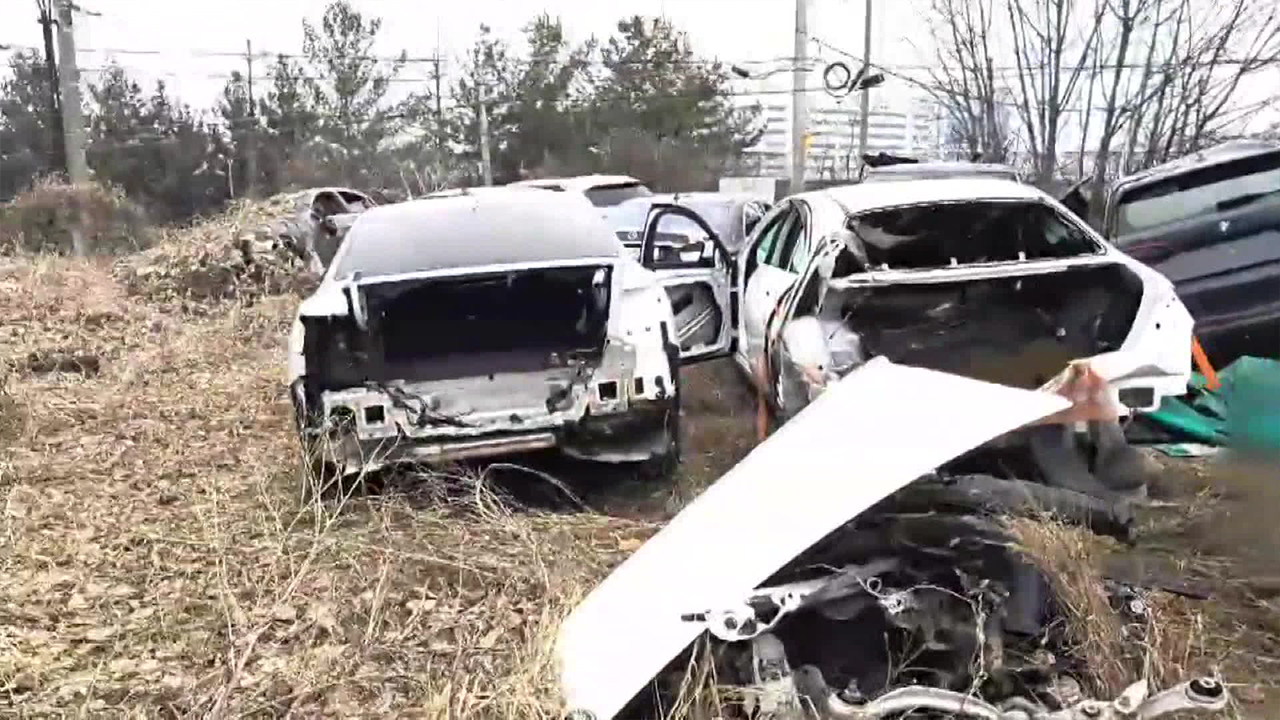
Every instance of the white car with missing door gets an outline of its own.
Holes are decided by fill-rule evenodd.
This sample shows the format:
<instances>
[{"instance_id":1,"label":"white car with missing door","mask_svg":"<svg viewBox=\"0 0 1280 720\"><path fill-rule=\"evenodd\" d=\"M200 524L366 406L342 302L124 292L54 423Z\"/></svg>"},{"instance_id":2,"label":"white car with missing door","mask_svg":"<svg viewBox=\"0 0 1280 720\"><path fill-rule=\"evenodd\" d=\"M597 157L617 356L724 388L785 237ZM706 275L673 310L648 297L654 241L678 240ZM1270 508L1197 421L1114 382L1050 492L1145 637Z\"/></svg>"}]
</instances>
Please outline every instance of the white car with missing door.
<instances>
[{"instance_id":1,"label":"white car with missing door","mask_svg":"<svg viewBox=\"0 0 1280 720\"><path fill-rule=\"evenodd\" d=\"M298 431L319 469L341 477L403 462L439 462L553 448L578 457L606 462L642 462L667 472L679 453L679 366L712 354L697 342L685 308L674 310L668 292L683 297L685 284L701 290L701 273L726 274L725 254L709 254L707 263L672 268L640 266L592 206L572 197L502 186L451 192L365 211L355 219L314 293L301 304L289 343L288 374ZM728 304L723 294L712 302Z\"/></svg>"},{"instance_id":2,"label":"white car with missing door","mask_svg":"<svg viewBox=\"0 0 1280 720\"><path fill-rule=\"evenodd\" d=\"M857 370L873 357L1027 389L1039 388L1082 360L1108 384L1107 393L1122 413L1154 411L1164 397L1184 394L1190 371L1192 321L1168 279L1115 249L1057 200L1031 186L1003 179L967 178L876 182L811 191L784 198L758 223L733 265L706 263L714 248L669 258L664 269L687 286L707 289L689 297L676 333L698 357L731 356L781 419L792 417L835 380ZM1114 421L1091 425L1092 446L1072 454L1073 438L1033 436L1031 453L1050 483L1094 494L1136 487L1136 460ZM712 240L715 232L689 208L656 204L649 216L641 248L642 262L653 258L655 240L672 217L699 222ZM1092 469L1104 455L1116 465ZM1094 461L1080 465L1082 453L1094 453Z\"/></svg>"}]
</instances>

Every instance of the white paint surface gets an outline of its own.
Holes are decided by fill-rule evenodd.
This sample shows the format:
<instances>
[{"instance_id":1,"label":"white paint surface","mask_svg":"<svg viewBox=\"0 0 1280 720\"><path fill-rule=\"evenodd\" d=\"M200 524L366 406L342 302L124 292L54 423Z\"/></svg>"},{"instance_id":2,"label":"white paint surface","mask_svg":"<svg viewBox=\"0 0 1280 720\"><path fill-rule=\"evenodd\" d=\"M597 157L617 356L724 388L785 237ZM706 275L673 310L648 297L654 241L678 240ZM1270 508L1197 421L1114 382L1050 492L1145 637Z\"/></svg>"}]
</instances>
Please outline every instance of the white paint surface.
<instances>
[{"instance_id":1,"label":"white paint surface","mask_svg":"<svg viewBox=\"0 0 1280 720\"><path fill-rule=\"evenodd\" d=\"M896 364L879 357L839 381L714 484L608 577L580 604L562 626L558 644L562 688L570 710L584 709L602 720L614 715L667 663L699 635L701 626L681 621L681 614L725 606L737 601L804 550L881 499L947 461L1006 432L1069 407L1069 402L1060 396L997 385L945 373Z\"/></svg>"}]
</instances>

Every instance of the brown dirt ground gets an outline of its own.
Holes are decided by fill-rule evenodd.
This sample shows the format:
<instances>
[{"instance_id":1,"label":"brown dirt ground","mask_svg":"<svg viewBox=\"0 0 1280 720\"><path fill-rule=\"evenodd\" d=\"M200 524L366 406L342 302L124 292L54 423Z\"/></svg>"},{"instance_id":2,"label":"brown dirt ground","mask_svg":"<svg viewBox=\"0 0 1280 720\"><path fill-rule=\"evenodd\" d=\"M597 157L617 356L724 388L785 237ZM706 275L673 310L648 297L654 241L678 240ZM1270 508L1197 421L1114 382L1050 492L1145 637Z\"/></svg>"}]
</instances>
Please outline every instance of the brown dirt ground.
<instances>
[{"instance_id":1,"label":"brown dirt ground","mask_svg":"<svg viewBox=\"0 0 1280 720\"><path fill-rule=\"evenodd\" d=\"M251 716L556 717L558 709L550 642L560 618L582 595L684 503L748 452L754 442L754 407L734 369L723 361L690 368L686 374L685 461L674 484L660 486L555 459L528 460L565 478L596 512L568 512L540 480L500 478L482 468L459 469L446 483L395 477L379 491L325 504L299 501L297 449L283 392L283 346L296 300L287 296L209 306L199 313L128 296L105 265L39 258L0 267L0 557L0 715L122 717ZM1158 600L1173 607L1162 663L1189 672L1220 672L1236 689L1238 717L1275 716L1280 626L1274 483L1196 463L1191 471L1170 471L1161 491L1176 504L1148 516L1140 556L1149 565L1164 561L1182 576L1210 581L1213 601ZM98 358L92 372L56 358Z\"/></svg>"}]
</instances>

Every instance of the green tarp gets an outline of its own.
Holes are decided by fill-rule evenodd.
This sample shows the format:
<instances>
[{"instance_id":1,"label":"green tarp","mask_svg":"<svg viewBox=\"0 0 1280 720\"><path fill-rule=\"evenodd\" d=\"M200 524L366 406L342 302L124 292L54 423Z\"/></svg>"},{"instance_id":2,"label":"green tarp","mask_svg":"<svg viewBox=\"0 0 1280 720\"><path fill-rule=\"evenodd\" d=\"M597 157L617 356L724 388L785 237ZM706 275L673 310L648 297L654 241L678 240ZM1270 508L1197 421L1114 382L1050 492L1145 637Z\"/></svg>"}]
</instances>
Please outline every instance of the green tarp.
<instances>
[{"instance_id":1,"label":"green tarp","mask_svg":"<svg viewBox=\"0 0 1280 720\"><path fill-rule=\"evenodd\" d=\"M1165 398L1160 409L1147 415L1146 419L1175 437L1201 443L1251 450L1268 450L1280 452L1280 361L1255 357L1241 357L1219 372L1220 388L1210 391L1205 384L1205 377L1193 372L1188 394L1180 398Z\"/></svg>"}]
</instances>

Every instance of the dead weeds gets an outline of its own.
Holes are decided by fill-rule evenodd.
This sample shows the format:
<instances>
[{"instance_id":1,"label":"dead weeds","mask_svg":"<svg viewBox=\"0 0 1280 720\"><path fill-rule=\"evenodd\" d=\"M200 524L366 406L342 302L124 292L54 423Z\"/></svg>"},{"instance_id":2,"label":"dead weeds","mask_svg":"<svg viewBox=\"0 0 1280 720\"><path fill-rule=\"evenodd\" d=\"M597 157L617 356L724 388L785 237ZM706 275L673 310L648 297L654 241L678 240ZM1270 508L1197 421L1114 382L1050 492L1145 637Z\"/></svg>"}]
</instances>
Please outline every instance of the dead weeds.
<instances>
[{"instance_id":1,"label":"dead weeds","mask_svg":"<svg viewBox=\"0 0 1280 720\"><path fill-rule=\"evenodd\" d=\"M0 703L36 715L83 711L94 716L132 713L226 716L285 714L549 717L557 710L550 644L561 616L604 574L654 530L650 524L589 514L563 516L508 510L477 485L464 504L393 495L301 506L296 492L298 459L283 388L283 344L295 304L289 298L269 298L250 307L234 304L200 318L129 300L105 267L62 259L45 259L1 277L0 312L7 318L4 361L15 367L36 347L88 347L106 359L98 375L14 373L7 386L14 403L30 412L0 457L3 529L0 533Z\"/></svg>"},{"instance_id":2,"label":"dead weeds","mask_svg":"<svg viewBox=\"0 0 1280 720\"><path fill-rule=\"evenodd\" d=\"M1008 519L1006 523L1023 552L1049 576L1061 604L1068 638L1090 662L1092 690L1103 695L1114 694L1136 679L1147 679L1158 689L1201 675L1220 677L1233 693L1231 715L1238 718L1271 718L1280 706L1280 684L1275 680L1280 650L1280 609L1261 593L1251 569L1257 534L1273 527L1255 517L1230 531L1238 538L1251 537L1243 547L1224 548L1215 529L1243 513L1232 509L1226 499L1236 492L1244 505L1254 506L1261 495L1239 492L1240 485L1261 480L1241 481L1241 469L1233 464L1163 460L1164 470L1158 493L1160 500L1140 512L1135 548L1049 519ZM1107 599L1107 578L1153 588L1143 593L1144 616L1136 617L1111 607Z\"/></svg>"},{"instance_id":3,"label":"dead weeds","mask_svg":"<svg viewBox=\"0 0 1280 720\"><path fill-rule=\"evenodd\" d=\"M413 490L302 505L298 495L299 452L284 391L284 345L297 298L255 289L251 305L234 296L193 313L166 293L130 295L105 264L39 257L0 269L0 368L6 368L0 412L0 705L27 715L275 716L556 717L559 709L551 644L560 619L603 576L656 530L655 522L591 514L514 511L474 476L456 479L467 492L447 497ZM1196 602L1161 594L1151 602L1156 619L1145 657L1159 680L1222 669L1226 679L1270 667L1251 634L1266 626L1263 598L1219 612ZM1104 657L1099 680L1114 688L1132 660L1118 644L1125 633L1099 607L1098 547L1058 525L1020 525L1022 543L1059 576L1080 625L1078 640ZM750 446L717 423L688 429L706 441L688 451L699 469L685 481L701 488L718 469L714 445ZM54 349L99 357L99 373L32 372L23 362ZM1233 645L1251 652L1228 658Z\"/></svg>"}]
</instances>

